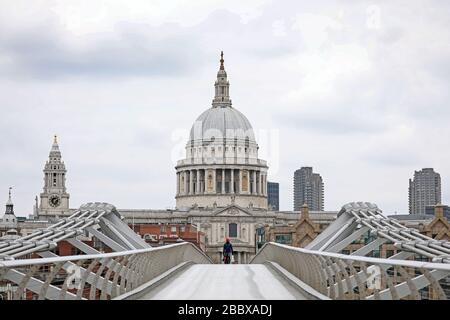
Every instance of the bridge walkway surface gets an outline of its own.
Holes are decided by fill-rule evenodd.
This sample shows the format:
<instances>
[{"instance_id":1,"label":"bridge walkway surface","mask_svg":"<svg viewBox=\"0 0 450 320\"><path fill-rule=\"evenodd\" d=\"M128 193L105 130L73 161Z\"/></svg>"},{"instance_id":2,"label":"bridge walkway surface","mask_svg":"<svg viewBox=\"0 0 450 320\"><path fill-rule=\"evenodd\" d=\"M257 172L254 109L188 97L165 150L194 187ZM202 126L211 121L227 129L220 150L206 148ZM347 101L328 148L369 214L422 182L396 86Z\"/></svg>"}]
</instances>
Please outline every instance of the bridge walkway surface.
<instances>
[{"instance_id":1,"label":"bridge walkway surface","mask_svg":"<svg viewBox=\"0 0 450 320\"><path fill-rule=\"evenodd\" d=\"M140 300L263 300L267 299L276 300L306 300L307 298L287 280L275 271L263 264L242 264L220 265L195 264L188 267L183 271L173 275L160 285L149 291L140 297Z\"/></svg>"}]
</instances>

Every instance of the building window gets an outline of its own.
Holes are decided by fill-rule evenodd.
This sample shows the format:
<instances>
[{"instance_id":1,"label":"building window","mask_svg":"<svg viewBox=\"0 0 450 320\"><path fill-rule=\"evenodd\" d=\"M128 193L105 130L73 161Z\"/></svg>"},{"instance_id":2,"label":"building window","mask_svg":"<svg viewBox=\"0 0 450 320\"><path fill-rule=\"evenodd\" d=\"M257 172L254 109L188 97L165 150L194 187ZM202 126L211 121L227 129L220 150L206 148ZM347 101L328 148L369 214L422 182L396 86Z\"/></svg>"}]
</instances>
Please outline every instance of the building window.
<instances>
[{"instance_id":1,"label":"building window","mask_svg":"<svg viewBox=\"0 0 450 320\"><path fill-rule=\"evenodd\" d=\"M291 234L277 234L279 235L275 235L275 242L283 244L291 244L291 240L292 240Z\"/></svg>"},{"instance_id":2,"label":"building window","mask_svg":"<svg viewBox=\"0 0 450 320\"><path fill-rule=\"evenodd\" d=\"M229 237L231 237L236 238L237 236L237 224L235 223L230 223L229 226Z\"/></svg>"},{"instance_id":3,"label":"building window","mask_svg":"<svg viewBox=\"0 0 450 320\"><path fill-rule=\"evenodd\" d=\"M177 227L176 226L172 226L171 229L171 233L176 233L177 231Z\"/></svg>"},{"instance_id":4,"label":"building window","mask_svg":"<svg viewBox=\"0 0 450 320\"><path fill-rule=\"evenodd\" d=\"M181 226L180 228L180 232L185 232L185 226Z\"/></svg>"},{"instance_id":5,"label":"building window","mask_svg":"<svg viewBox=\"0 0 450 320\"><path fill-rule=\"evenodd\" d=\"M165 226L161 226L161 233L165 233L166 231L166 227Z\"/></svg>"}]
</instances>

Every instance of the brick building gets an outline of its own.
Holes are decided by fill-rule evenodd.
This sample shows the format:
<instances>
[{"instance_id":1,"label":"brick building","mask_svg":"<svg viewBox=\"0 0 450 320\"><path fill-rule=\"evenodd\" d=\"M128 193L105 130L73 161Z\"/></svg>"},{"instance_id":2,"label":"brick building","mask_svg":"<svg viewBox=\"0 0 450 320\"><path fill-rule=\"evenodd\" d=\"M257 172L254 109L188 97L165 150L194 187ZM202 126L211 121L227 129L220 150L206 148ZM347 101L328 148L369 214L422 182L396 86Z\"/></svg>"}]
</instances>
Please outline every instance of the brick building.
<instances>
[{"instance_id":1,"label":"brick building","mask_svg":"<svg viewBox=\"0 0 450 320\"><path fill-rule=\"evenodd\" d=\"M129 225L132 229L142 237L147 242L153 246L158 246L175 243L183 241L189 242L194 244L203 251L205 250L205 234L197 229L193 224L178 224L180 223L165 224L157 223L159 224L139 224Z\"/></svg>"}]
</instances>

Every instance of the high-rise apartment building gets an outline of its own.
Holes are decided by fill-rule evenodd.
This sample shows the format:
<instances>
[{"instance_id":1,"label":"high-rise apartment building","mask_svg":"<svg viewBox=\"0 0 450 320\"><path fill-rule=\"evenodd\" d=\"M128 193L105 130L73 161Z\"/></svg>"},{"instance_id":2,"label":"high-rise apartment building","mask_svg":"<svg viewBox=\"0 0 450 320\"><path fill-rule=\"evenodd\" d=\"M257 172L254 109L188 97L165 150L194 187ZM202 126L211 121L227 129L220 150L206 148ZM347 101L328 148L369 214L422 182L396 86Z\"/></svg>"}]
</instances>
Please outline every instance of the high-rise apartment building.
<instances>
[{"instance_id":1,"label":"high-rise apartment building","mask_svg":"<svg viewBox=\"0 0 450 320\"><path fill-rule=\"evenodd\" d=\"M441 203L441 179L439 173L435 172L433 168L424 168L419 171L415 171L413 179L409 179L409 214L426 214L426 206L433 206L437 204Z\"/></svg>"},{"instance_id":2,"label":"high-rise apartment building","mask_svg":"<svg viewBox=\"0 0 450 320\"><path fill-rule=\"evenodd\" d=\"M295 171L294 176L294 210L299 211L302 205L307 204L311 211L324 211L324 186L322 178L319 173L313 173L313 167L303 167L300 169Z\"/></svg>"}]
</instances>

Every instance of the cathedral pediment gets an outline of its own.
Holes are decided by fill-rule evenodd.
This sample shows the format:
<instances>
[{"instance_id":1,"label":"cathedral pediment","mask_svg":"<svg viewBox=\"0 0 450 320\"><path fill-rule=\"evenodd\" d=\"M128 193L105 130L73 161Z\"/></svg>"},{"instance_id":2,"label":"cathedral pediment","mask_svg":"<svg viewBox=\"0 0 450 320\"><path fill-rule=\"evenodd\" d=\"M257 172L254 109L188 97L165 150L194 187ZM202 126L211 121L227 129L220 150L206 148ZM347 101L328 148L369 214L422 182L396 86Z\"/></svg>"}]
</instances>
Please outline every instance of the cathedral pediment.
<instances>
[{"instance_id":1,"label":"cathedral pediment","mask_svg":"<svg viewBox=\"0 0 450 320\"><path fill-rule=\"evenodd\" d=\"M231 216L229 217L236 216L254 216L250 212L236 205L230 205L230 206L223 208L218 209L217 211L212 214L215 216Z\"/></svg>"}]
</instances>

